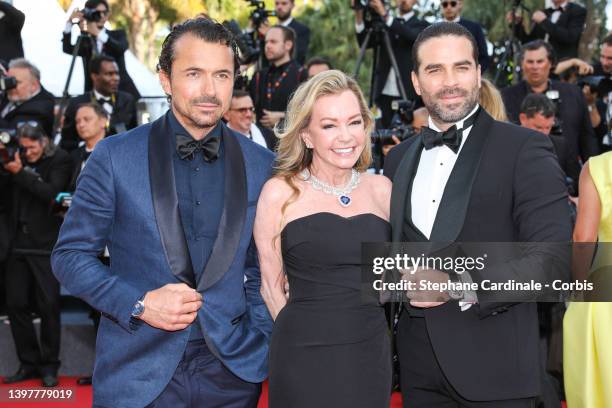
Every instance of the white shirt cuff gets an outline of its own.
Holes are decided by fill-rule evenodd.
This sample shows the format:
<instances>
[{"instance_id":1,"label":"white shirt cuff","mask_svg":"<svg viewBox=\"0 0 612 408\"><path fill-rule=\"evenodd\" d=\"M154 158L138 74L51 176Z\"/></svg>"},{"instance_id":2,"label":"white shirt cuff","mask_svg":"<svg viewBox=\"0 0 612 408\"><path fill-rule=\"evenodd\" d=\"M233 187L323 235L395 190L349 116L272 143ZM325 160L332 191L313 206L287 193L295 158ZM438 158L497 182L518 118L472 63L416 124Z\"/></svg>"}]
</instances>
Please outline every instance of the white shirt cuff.
<instances>
[{"instance_id":1,"label":"white shirt cuff","mask_svg":"<svg viewBox=\"0 0 612 408\"><path fill-rule=\"evenodd\" d=\"M388 16L385 22L388 27L392 27L391 26L393 22L393 17L392 15L388 15Z\"/></svg>"},{"instance_id":2,"label":"white shirt cuff","mask_svg":"<svg viewBox=\"0 0 612 408\"><path fill-rule=\"evenodd\" d=\"M71 22L67 22L66 24L63 32L66 34L70 34L72 30L72 24Z\"/></svg>"},{"instance_id":3,"label":"white shirt cuff","mask_svg":"<svg viewBox=\"0 0 612 408\"><path fill-rule=\"evenodd\" d=\"M356 23L355 25L355 29L357 34L361 33L365 28L365 24L363 22L359 24Z\"/></svg>"}]
</instances>

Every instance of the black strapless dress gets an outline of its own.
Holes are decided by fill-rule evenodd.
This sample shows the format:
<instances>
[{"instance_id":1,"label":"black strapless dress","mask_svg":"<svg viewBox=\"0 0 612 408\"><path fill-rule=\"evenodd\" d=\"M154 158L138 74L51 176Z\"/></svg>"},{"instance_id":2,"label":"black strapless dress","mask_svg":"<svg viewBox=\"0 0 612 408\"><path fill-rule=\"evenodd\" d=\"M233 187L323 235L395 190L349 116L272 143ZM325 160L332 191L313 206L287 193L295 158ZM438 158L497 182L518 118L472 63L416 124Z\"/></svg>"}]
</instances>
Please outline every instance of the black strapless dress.
<instances>
[{"instance_id":1,"label":"black strapless dress","mask_svg":"<svg viewBox=\"0 0 612 408\"><path fill-rule=\"evenodd\" d=\"M290 286L290 299L275 320L270 347L269 362L269 408L276 408L350 408L389 408L391 383L391 365L390 342L384 311L374 296L361 294L361 242L384 242L390 240L390 224L373 214L363 214L347 218L330 213L316 213L287 223L281 234L283 260Z\"/></svg>"}]
</instances>

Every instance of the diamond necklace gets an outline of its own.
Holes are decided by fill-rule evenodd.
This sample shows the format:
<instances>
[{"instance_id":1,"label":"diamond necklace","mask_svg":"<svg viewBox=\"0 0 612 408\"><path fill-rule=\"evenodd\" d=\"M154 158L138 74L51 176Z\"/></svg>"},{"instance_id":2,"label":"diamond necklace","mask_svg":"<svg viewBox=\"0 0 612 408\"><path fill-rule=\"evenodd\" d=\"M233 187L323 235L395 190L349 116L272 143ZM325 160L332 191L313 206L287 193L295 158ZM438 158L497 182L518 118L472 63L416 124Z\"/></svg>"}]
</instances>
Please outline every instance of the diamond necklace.
<instances>
[{"instance_id":1,"label":"diamond necklace","mask_svg":"<svg viewBox=\"0 0 612 408\"><path fill-rule=\"evenodd\" d=\"M328 184L320 180L310 173L309 169L305 169L300 173L300 177L306 182L312 185L313 189L337 196L339 203L342 207L347 207L351 204L352 200L349 194L356 188L360 181L360 173L353 168L351 172L351 177L347 184L343 187L336 187Z\"/></svg>"}]
</instances>

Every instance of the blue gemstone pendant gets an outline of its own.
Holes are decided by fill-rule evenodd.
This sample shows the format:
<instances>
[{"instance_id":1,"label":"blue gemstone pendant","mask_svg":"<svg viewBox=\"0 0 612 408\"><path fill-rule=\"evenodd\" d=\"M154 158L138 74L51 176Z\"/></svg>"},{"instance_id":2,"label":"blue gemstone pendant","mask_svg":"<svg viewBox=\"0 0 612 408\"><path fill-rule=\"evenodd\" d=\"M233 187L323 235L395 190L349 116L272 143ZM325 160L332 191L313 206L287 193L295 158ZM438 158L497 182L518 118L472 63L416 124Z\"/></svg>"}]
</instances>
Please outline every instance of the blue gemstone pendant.
<instances>
[{"instance_id":1,"label":"blue gemstone pendant","mask_svg":"<svg viewBox=\"0 0 612 408\"><path fill-rule=\"evenodd\" d=\"M338 198L339 201L341 206L346 207L348 207L349 206L351 202L351 198L349 196L345 195L340 195Z\"/></svg>"}]
</instances>

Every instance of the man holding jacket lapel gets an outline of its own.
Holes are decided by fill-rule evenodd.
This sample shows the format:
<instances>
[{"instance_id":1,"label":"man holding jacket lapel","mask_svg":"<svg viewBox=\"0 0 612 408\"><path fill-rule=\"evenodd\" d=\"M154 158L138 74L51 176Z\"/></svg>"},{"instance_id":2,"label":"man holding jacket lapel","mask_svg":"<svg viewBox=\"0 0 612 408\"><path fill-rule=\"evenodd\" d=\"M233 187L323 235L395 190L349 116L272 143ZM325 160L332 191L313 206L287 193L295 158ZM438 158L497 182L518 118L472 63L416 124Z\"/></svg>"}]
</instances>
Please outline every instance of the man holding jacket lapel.
<instances>
[{"instance_id":1,"label":"man holding jacket lapel","mask_svg":"<svg viewBox=\"0 0 612 408\"><path fill-rule=\"evenodd\" d=\"M429 125L417 136L392 149L385 163L385 174L394 181L390 217L393 241L400 242L561 242L570 241L571 233L563 174L556 161L550 141L535 132L493 120L478 104L480 73L476 43L470 33L459 24L444 22L427 27L418 37L413 47L413 83L430 114ZM538 325L536 303L498 303L478 302L477 292L463 298L463 302L411 302L402 306L397 331L397 346L401 370L401 383L405 407L531 407L539 391ZM504 280L515 271L501 269L491 272L497 275L472 274L471 278L475 283L483 279ZM519 259L518 272L525 270L528 264ZM561 264L564 260L551 253L550 259ZM560 266L558 279L567 279Z\"/></svg>"},{"instance_id":2,"label":"man holding jacket lapel","mask_svg":"<svg viewBox=\"0 0 612 408\"><path fill-rule=\"evenodd\" d=\"M84 168L52 258L55 275L72 294L82 298L103 314L98 334L97 355L93 379L95 407L188 407L192 406L255 407L259 398L260 384L267 376L267 344L272 322L260 295L260 278L252 232L256 204L261 187L271 173L272 153L227 128L219 119L229 107L235 75L238 69L237 48L230 32L212 20L200 18L176 25L163 43L159 64L161 84L171 100L171 111L156 121L99 143ZM107 245L112 264L106 268L96 257Z\"/></svg>"}]
</instances>

